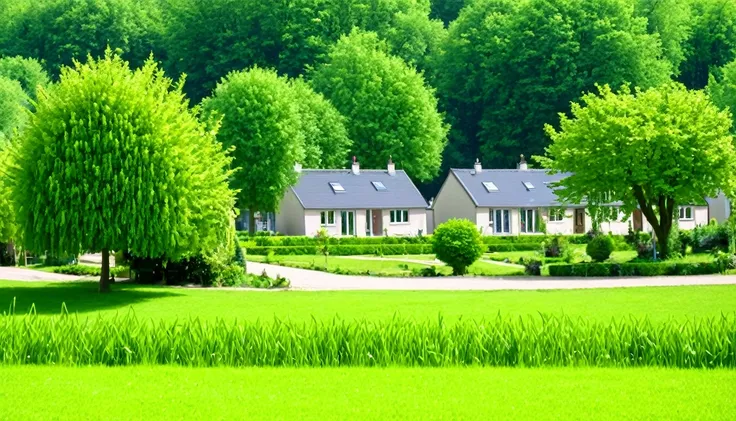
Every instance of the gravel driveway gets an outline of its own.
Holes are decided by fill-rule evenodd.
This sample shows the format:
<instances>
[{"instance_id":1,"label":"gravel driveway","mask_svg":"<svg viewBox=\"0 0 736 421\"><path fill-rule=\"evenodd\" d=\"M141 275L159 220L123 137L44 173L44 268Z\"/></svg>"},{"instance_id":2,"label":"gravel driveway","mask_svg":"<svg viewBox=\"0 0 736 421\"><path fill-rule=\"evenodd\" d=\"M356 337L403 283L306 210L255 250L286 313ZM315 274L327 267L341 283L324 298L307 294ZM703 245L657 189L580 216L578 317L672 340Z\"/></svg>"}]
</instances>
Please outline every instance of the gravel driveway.
<instances>
[{"instance_id":1,"label":"gravel driveway","mask_svg":"<svg viewBox=\"0 0 736 421\"><path fill-rule=\"evenodd\" d=\"M301 290L529 290L574 289L632 287L698 285L713 285L736 284L736 276L712 275L657 277L582 278L520 277L449 277L427 278L398 278L340 275L323 272L251 262L247 262L248 273L259 274L264 270L274 278L278 273L291 281L292 289Z\"/></svg>"}]
</instances>

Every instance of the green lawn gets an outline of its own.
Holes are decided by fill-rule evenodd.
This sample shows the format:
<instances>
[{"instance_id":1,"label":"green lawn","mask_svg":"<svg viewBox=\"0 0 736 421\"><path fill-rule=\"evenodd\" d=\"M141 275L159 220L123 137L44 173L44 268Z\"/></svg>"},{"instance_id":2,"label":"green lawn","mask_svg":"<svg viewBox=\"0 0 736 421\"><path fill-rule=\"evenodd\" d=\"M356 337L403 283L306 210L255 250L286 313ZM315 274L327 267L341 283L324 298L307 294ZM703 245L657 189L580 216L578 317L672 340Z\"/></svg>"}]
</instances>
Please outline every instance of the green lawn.
<instances>
[{"instance_id":1,"label":"green lawn","mask_svg":"<svg viewBox=\"0 0 736 421\"><path fill-rule=\"evenodd\" d=\"M279 255L268 258L271 264L286 264L303 268L320 270L327 267L332 271L338 269L359 273L369 272L383 276L406 276L411 274L412 269L420 270L433 265L427 255L411 255L387 257L383 258L375 257L357 256L358 258L343 256L328 256L326 261L325 256L303 255ZM477 262L468 268L470 274L480 276L512 276L523 275L523 269L482 262ZM445 275L450 275L452 271L449 267L438 265L437 270ZM257 262L265 262L266 256L254 256L248 256L249 260ZM407 262L391 259L426 260L427 264Z\"/></svg>"},{"instance_id":2,"label":"green lawn","mask_svg":"<svg viewBox=\"0 0 736 421\"><path fill-rule=\"evenodd\" d=\"M125 313L132 309L138 317L170 320L187 317L256 319L271 320L275 317L294 320L329 319L338 316L348 319L363 318L373 320L384 320L396 314L406 317L426 319L442 314L446 319L494 317L497 313L519 315L535 315L539 313L562 313L605 321L630 315L658 320L671 318L714 317L724 312L730 314L736 309L736 286L704 286L571 290L515 291L328 291L321 292L287 291L235 291L224 289L177 288L126 284L114 285L112 294L99 295L96 283L56 283L0 281L0 311L7 311L15 297L17 313L25 313L34 303L38 314L57 315L65 302L69 311L87 315Z\"/></svg>"},{"instance_id":3,"label":"green lawn","mask_svg":"<svg viewBox=\"0 0 736 421\"><path fill-rule=\"evenodd\" d=\"M71 420L94 419L125 420L133 419L160 420L180 419L359 420L480 420L503 419L538 420L567 419L594 420L717 420L736 419L736 407L733 400L736 389L736 370L609 369L589 368L548 369L467 368L445 369L391 368L343 369L231 368L125 367L74 367L0 367L0 414L7 420Z\"/></svg>"}]
</instances>

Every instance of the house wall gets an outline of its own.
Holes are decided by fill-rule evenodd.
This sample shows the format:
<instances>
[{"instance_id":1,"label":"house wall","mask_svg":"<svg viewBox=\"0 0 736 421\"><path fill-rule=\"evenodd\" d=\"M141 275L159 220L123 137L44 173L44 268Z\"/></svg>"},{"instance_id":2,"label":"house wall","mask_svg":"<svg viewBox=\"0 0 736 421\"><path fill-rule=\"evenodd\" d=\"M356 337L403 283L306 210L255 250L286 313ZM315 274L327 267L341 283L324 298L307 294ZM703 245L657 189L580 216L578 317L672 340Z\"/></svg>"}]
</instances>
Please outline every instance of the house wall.
<instances>
[{"instance_id":1,"label":"house wall","mask_svg":"<svg viewBox=\"0 0 736 421\"><path fill-rule=\"evenodd\" d=\"M454 175L451 172L446 179L440 191L433 202L434 218L434 225L433 230L441 224L451 219L466 219L478 223L476 215L476 206L465 190ZM478 226L482 229L484 227Z\"/></svg>"},{"instance_id":2,"label":"house wall","mask_svg":"<svg viewBox=\"0 0 736 421\"><path fill-rule=\"evenodd\" d=\"M426 234L429 235L433 234L435 225L434 220L434 210L432 209L426 209Z\"/></svg>"},{"instance_id":3,"label":"house wall","mask_svg":"<svg viewBox=\"0 0 736 421\"><path fill-rule=\"evenodd\" d=\"M716 198L707 198L706 200L709 206L710 218L714 218L720 223L726 221L730 216L730 202L721 191Z\"/></svg>"},{"instance_id":4,"label":"house wall","mask_svg":"<svg viewBox=\"0 0 736 421\"><path fill-rule=\"evenodd\" d=\"M421 208L417 209L409 209L409 223L403 223L395 224L390 223L390 210L382 210L383 227L389 236L414 236L418 235L420 231L425 235L427 232L427 220L426 209ZM365 221L365 215L363 215L364 219Z\"/></svg>"},{"instance_id":5,"label":"house wall","mask_svg":"<svg viewBox=\"0 0 736 421\"><path fill-rule=\"evenodd\" d=\"M564 217L562 221L549 221L549 208L543 208L542 215L547 227L547 233L553 235L574 235L574 208L569 208L565 209Z\"/></svg>"},{"instance_id":6,"label":"house wall","mask_svg":"<svg viewBox=\"0 0 736 421\"><path fill-rule=\"evenodd\" d=\"M291 189L288 189L280 205L279 211L276 215L275 220L276 230L285 235L305 235L305 211L294 193Z\"/></svg>"},{"instance_id":7,"label":"house wall","mask_svg":"<svg viewBox=\"0 0 736 421\"><path fill-rule=\"evenodd\" d=\"M689 220L678 220L678 228L682 230L689 230L693 229L697 226L705 225L709 223L709 206L693 206L693 219ZM651 226L644 216L643 219L643 226L642 230L646 232L652 232L653 230Z\"/></svg>"}]
</instances>

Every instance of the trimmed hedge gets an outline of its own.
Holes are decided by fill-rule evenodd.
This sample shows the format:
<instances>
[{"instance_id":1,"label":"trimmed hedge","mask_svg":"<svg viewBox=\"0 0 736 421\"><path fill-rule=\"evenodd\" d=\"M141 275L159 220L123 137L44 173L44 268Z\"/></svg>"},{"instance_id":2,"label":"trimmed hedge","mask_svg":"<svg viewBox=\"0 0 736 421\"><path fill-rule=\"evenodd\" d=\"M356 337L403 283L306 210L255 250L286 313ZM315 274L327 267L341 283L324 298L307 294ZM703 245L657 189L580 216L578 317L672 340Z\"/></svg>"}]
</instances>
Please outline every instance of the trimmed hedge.
<instances>
[{"instance_id":1,"label":"trimmed hedge","mask_svg":"<svg viewBox=\"0 0 736 421\"><path fill-rule=\"evenodd\" d=\"M569 264L553 264L548 266L550 276L566 277L570 276L585 277L648 276L698 275L720 273L720 267L716 262L698 263L678 263L666 262L615 263L591 263Z\"/></svg>"},{"instance_id":2,"label":"trimmed hedge","mask_svg":"<svg viewBox=\"0 0 736 421\"><path fill-rule=\"evenodd\" d=\"M487 245L487 252L498 252L521 251L541 251L542 249L541 243L516 243L514 244L491 244Z\"/></svg>"},{"instance_id":3,"label":"trimmed hedge","mask_svg":"<svg viewBox=\"0 0 736 421\"><path fill-rule=\"evenodd\" d=\"M376 245L333 245L328 247L328 251L329 255L338 256L363 255L394 255L417 254L432 254L432 244L378 244ZM320 247L315 245L313 246L306 245L304 246L295 246L251 247L247 248L247 253L254 255L268 255L270 251L275 255L315 255L320 254Z\"/></svg>"}]
</instances>

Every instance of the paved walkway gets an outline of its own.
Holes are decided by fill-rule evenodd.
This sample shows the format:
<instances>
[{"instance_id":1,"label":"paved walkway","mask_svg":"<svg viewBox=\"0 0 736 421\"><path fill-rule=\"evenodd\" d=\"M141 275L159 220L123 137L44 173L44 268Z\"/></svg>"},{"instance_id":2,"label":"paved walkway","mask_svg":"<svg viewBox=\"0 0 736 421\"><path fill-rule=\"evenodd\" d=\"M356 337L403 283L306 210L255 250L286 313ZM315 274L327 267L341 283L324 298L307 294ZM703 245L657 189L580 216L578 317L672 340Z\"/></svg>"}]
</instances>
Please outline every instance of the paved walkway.
<instances>
[{"instance_id":1,"label":"paved walkway","mask_svg":"<svg viewBox=\"0 0 736 421\"><path fill-rule=\"evenodd\" d=\"M81 277L61 274L51 273L35 270L13 267L0 267L0 280L31 281L76 281L81 279Z\"/></svg>"},{"instance_id":2,"label":"paved walkway","mask_svg":"<svg viewBox=\"0 0 736 421\"><path fill-rule=\"evenodd\" d=\"M736 276L713 275L662 277L585 278L516 277L494 277L490 278L474 277L403 278L396 278L340 275L322 272L251 262L247 263L248 272L258 274L265 270L268 275L274 277L279 274L289 279L293 289L298 290L535 290L609 288L626 287L736 284Z\"/></svg>"}]
</instances>

